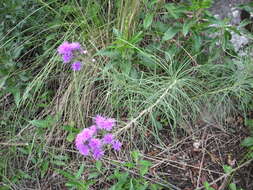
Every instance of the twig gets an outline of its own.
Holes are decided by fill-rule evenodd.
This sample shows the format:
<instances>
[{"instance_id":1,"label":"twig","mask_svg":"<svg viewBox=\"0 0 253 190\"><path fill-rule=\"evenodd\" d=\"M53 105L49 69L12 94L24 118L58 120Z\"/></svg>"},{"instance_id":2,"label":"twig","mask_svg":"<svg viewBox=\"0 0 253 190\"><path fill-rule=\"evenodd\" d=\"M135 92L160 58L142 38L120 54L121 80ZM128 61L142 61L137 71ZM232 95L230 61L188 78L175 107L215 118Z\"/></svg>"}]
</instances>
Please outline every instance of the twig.
<instances>
[{"instance_id":1,"label":"twig","mask_svg":"<svg viewBox=\"0 0 253 190\"><path fill-rule=\"evenodd\" d=\"M208 139L206 137L205 143L204 140L206 133L206 129L207 129L206 127L202 137L202 157L200 166L199 173L197 181L197 188L199 188L200 180L203 167L203 164L205 155L205 151L206 143Z\"/></svg>"},{"instance_id":2,"label":"twig","mask_svg":"<svg viewBox=\"0 0 253 190\"><path fill-rule=\"evenodd\" d=\"M27 146L30 144L26 143L12 143L4 142L0 142L0 145L7 146Z\"/></svg>"}]
</instances>

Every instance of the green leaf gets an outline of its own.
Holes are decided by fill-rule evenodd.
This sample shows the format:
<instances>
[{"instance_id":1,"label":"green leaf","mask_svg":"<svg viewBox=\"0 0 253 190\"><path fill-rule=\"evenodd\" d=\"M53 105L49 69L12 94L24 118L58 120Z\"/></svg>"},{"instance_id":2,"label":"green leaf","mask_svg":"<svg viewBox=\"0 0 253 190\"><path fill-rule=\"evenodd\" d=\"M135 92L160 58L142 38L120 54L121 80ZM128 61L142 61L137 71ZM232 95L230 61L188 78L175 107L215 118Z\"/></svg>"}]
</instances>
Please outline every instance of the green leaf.
<instances>
[{"instance_id":1,"label":"green leaf","mask_svg":"<svg viewBox=\"0 0 253 190\"><path fill-rule=\"evenodd\" d=\"M101 174L97 172L93 172L88 175L88 179L91 179L96 178Z\"/></svg>"},{"instance_id":2,"label":"green leaf","mask_svg":"<svg viewBox=\"0 0 253 190\"><path fill-rule=\"evenodd\" d=\"M125 75L129 76L132 66L132 63L129 61L123 61L123 62L119 64L120 68L122 73L127 74Z\"/></svg>"},{"instance_id":3,"label":"green leaf","mask_svg":"<svg viewBox=\"0 0 253 190\"><path fill-rule=\"evenodd\" d=\"M122 165L130 169L135 168L137 166L133 163L131 162L127 162Z\"/></svg>"},{"instance_id":4,"label":"green leaf","mask_svg":"<svg viewBox=\"0 0 253 190\"><path fill-rule=\"evenodd\" d=\"M186 21L183 25L183 31L182 32L185 37L188 33L194 22L190 20L191 21Z\"/></svg>"},{"instance_id":5,"label":"green leaf","mask_svg":"<svg viewBox=\"0 0 253 190\"><path fill-rule=\"evenodd\" d=\"M164 34L163 38L161 39L164 41L166 41L172 39L179 31L179 29L175 27L170 27Z\"/></svg>"},{"instance_id":6,"label":"green leaf","mask_svg":"<svg viewBox=\"0 0 253 190\"><path fill-rule=\"evenodd\" d=\"M72 133L69 133L66 139L67 139L68 142L73 142L75 138L76 134Z\"/></svg>"},{"instance_id":7,"label":"green leaf","mask_svg":"<svg viewBox=\"0 0 253 190\"><path fill-rule=\"evenodd\" d=\"M226 174L230 174L232 171L232 167L227 165L224 165L223 167L224 171Z\"/></svg>"},{"instance_id":8,"label":"green leaf","mask_svg":"<svg viewBox=\"0 0 253 190\"><path fill-rule=\"evenodd\" d=\"M43 161L41 167L41 172L40 170L41 177L42 179L48 170L49 165L49 161Z\"/></svg>"},{"instance_id":9,"label":"green leaf","mask_svg":"<svg viewBox=\"0 0 253 190\"><path fill-rule=\"evenodd\" d=\"M64 124L63 129L69 132L73 132L78 133L80 132L80 129L75 128L74 125L75 124L71 124L69 125L65 125Z\"/></svg>"},{"instance_id":10,"label":"green leaf","mask_svg":"<svg viewBox=\"0 0 253 190\"><path fill-rule=\"evenodd\" d=\"M67 161L69 158L67 155L53 155L53 158L59 160L63 160Z\"/></svg>"},{"instance_id":11,"label":"green leaf","mask_svg":"<svg viewBox=\"0 0 253 190\"><path fill-rule=\"evenodd\" d=\"M157 184L151 184L150 187L151 190L158 190L163 188L159 185Z\"/></svg>"},{"instance_id":12,"label":"green leaf","mask_svg":"<svg viewBox=\"0 0 253 190\"><path fill-rule=\"evenodd\" d=\"M102 162L100 161L96 161L96 169L99 171L101 171L102 167Z\"/></svg>"},{"instance_id":13,"label":"green leaf","mask_svg":"<svg viewBox=\"0 0 253 190\"><path fill-rule=\"evenodd\" d=\"M151 25L153 20L154 14L148 13L150 14L147 14L144 20L143 25L144 29L146 29Z\"/></svg>"},{"instance_id":14,"label":"green leaf","mask_svg":"<svg viewBox=\"0 0 253 190\"><path fill-rule=\"evenodd\" d=\"M29 179L33 179L33 177L32 177L28 174L25 172L21 170L18 171L19 173L22 177L22 178Z\"/></svg>"},{"instance_id":15,"label":"green leaf","mask_svg":"<svg viewBox=\"0 0 253 190\"><path fill-rule=\"evenodd\" d=\"M208 190L216 190L214 188L210 187L210 184L209 183L205 181L204 184L205 189Z\"/></svg>"},{"instance_id":16,"label":"green leaf","mask_svg":"<svg viewBox=\"0 0 253 190\"><path fill-rule=\"evenodd\" d=\"M81 176L84 170L84 166L86 165L82 164L79 169L75 176L75 177L79 179Z\"/></svg>"},{"instance_id":17,"label":"green leaf","mask_svg":"<svg viewBox=\"0 0 253 190\"><path fill-rule=\"evenodd\" d=\"M194 33L193 35L194 49L197 53L199 50L200 50L202 42L201 36L198 34Z\"/></svg>"},{"instance_id":18,"label":"green leaf","mask_svg":"<svg viewBox=\"0 0 253 190\"><path fill-rule=\"evenodd\" d=\"M59 166L66 166L66 163L62 161L56 160L52 161L51 163L56 165Z\"/></svg>"},{"instance_id":19,"label":"green leaf","mask_svg":"<svg viewBox=\"0 0 253 190\"><path fill-rule=\"evenodd\" d=\"M152 163L146 160L141 160L139 161L140 167L140 172L141 176L143 176L148 173L149 168L152 164Z\"/></svg>"},{"instance_id":20,"label":"green leaf","mask_svg":"<svg viewBox=\"0 0 253 190\"><path fill-rule=\"evenodd\" d=\"M29 121L29 123L39 128L51 128L54 122L55 122L53 118L50 116L49 115L46 119L42 120L35 120Z\"/></svg>"},{"instance_id":21,"label":"green leaf","mask_svg":"<svg viewBox=\"0 0 253 190\"><path fill-rule=\"evenodd\" d=\"M246 126L251 127L253 127L253 119L245 119L245 122L244 122Z\"/></svg>"},{"instance_id":22,"label":"green leaf","mask_svg":"<svg viewBox=\"0 0 253 190\"><path fill-rule=\"evenodd\" d=\"M229 186L230 190L237 190L237 188L235 184L233 183L229 184Z\"/></svg>"},{"instance_id":23,"label":"green leaf","mask_svg":"<svg viewBox=\"0 0 253 190\"><path fill-rule=\"evenodd\" d=\"M140 155L139 151L136 150L131 152L131 156L134 162L137 163L139 159Z\"/></svg>"},{"instance_id":24,"label":"green leaf","mask_svg":"<svg viewBox=\"0 0 253 190\"><path fill-rule=\"evenodd\" d=\"M60 174L69 180L75 180L75 175L74 177L71 173L58 169L56 169L56 172Z\"/></svg>"},{"instance_id":25,"label":"green leaf","mask_svg":"<svg viewBox=\"0 0 253 190\"><path fill-rule=\"evenodd\" d=\"M13 58L14 60L18 58L21 54L21 52L24 48L24 46L20 45L22 46L19 46L15 48L14 47L13 54Z\"/></svg>"},{"instance_id":26,"label":"green leaf","mask_svg":"<svg viewBox=\"0 0 253 190\"><path fill-rule=\"evenodd\" d=\"M5 84L7 79L8 79L9 76L8 75L3 77L0 79L0 89L4 87Z\"/></svg>"},{"instance_id":27,"label":"green leaf","mask_svg":"<svg viewBox=\"0 0 253 190\"><path fill-rule=\"evenodd\" d=\"M14 98L15 103L17 107L19 106L21 99L20 93L21 95L20 90L19 88L12 88L8 90L12 93L12 94Z\"/></svg>"},{"instance_id":28,"label":"green leaf","mask_svg":"<svg viewBox=\"0 0 253 190\"><path fill-rule=\"evenodd\" d=\"M232 36L231 36L230 32L226 31L225 30L223 40L223 44L222 44L224 49L226 49L228 46L229 40L230 40Z\"/></svg>"},{"instance_id":29,"label":"green leaf","mask_svg":"<svg viewBox=\"0 0 253 190\"><path fill-rule=\"evenodd\" d=\"M253 137L249 137L245 138L241 143L241 146L248 147L253 146Z\"/></svg>"}]
</instances>

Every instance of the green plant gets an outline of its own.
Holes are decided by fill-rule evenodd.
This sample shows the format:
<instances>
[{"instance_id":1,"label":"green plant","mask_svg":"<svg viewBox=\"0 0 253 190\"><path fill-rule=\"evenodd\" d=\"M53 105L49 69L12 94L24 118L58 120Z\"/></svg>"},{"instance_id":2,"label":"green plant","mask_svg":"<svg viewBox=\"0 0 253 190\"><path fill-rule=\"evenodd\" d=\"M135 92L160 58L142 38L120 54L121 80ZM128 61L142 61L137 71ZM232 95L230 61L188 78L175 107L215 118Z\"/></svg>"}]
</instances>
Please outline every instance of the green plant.
<instances>
[{"instance_id":1,"label":"green plant","mask_svg":"<svg viewBox=\"0 0 253 190\"><path fill-rule=\"evenodd\" d=\"M127 172L121 172L119 168L115 169L114 173L110 176L109 175L109 179L111 179L116 180L112 186L111 185L110 190L121 190L134 189L139 190L150 189L154 190L161 189L163 188L160 185L152 184L148 181L144 177L148 172L150 165L151 167L151 162L150 162L146 160L142 160L140 157L140 153L137 151L132 151L131 154L132 161L124 163L123 165L127 168ZM138 176L135 176L131 175L130 171L134 169L137 169L137 173L134 174Z\"/></svg>"},{"instance_id":2,"label":"green plant","mask_svg":"<svg viewBox=\"0 0 253 190\"><path fill-rule=\"evenodd\" d=\"M71 172L69 172L62 170L59 169L57 170L56 171L67 179L67 182L65 183L66 187L68 187L70 189L87 190L90 188L88 187L94 183L92 180L82 180L81 177L82 173L84 172L85 166L86 165L82 164L77 172L74 174Z\"/></svg>"},{"instance_id":3,"label":"green plant","mask_svg":"<svg viewBox=\"0 0 253 190\"><path fill-rule=\"evenodd\" d=\"M246 118L245 121L245 126L247 126L249 128L250 132L250 136L245 138L241 143L241 146L245 147L248 150L245 156L246 161L247 160L249 159L253 159L253 119L250 119Z\"/></svg>"}]
</instances>

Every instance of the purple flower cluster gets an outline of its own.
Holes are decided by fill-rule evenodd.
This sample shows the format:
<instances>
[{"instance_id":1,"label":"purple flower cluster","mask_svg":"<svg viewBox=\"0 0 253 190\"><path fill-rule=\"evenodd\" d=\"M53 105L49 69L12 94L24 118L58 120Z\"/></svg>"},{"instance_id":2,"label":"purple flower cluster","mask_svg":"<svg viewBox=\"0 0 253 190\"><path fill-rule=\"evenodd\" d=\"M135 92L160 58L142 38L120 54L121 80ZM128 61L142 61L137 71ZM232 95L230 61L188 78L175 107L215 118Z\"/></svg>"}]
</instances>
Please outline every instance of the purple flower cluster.
<instances>
[{"instance_id":1,"label":"purple flower cluster","mask_svg":"<svg viewBox=\"0 0 253 190\"><path fill-rule=\"evenodd\" d=\"M81 43L75 42L70 43L68 42L63 42L58 48L58 52L61 56L63 60L64 63L70 63L73 59L75 56L75 52L81 52L82 54L83 50L80 44ZM78 71L80 70L82 66L81 62L77 61L73 63L72 63L71 67L73 71Z\"/></svg>"},{"instance_id":2,"label":"purple flower cluster","mask_svg":"<svg viewBox=\"0 0 253 190\"><path fill-rule=\"evenodd\" d=\"M111 131L113 127L114 127L116 122L113 118L108 118L98 115L94 118L94 125L93 125L88 128L83 129L76 137L75 142L76 147L82 155L87 156L91 154L92 154L95 160L99 160L104 154L104 146L107 145L112 145L113 149L117 151L120 151L122 144L121 142L114 138L114 136L110 133L105 134L101 139L97 137L100 130L102 130Z\"/></svg>"}]
</instances>

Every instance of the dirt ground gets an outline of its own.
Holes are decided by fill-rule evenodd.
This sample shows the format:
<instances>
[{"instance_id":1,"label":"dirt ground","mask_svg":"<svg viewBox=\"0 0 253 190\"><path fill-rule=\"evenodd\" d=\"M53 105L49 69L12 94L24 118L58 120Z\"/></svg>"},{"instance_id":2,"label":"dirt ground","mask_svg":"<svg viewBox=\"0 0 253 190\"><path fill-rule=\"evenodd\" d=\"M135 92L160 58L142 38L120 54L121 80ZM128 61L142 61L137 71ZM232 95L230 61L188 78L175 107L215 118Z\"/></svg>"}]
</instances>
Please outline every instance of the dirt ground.
<instances>
[{"instance_id":1,"label":"dirt ground","mask_svg":"<svg viewBox=\"0 0 253 190\"><path fill-rule=\"evenodd\" d=\"M194 127L193 131L188 136L182 135L182 139L178 139L178 143L174 144L172 143L167 145L168 148L162 151L156 151L148 153L150 159L157 162L150 171L155 175L163 176L163 179L165 179L173 184L177 184L177 187L183 190L195 190L202 186L207 180L215 190L221 190L226 189L225 186L230 183L235 183L239 187L245 190L249 190L253 189L253 164L248 164L238 170L232 178L227 177L224 174L224 165L230 166L232 168L237 168L246 152L246 150L240 146L240 142L246 137L248 136L249 132L243 124L244 122L242 117L239 116L235 118L228 118L227 127L221 126L219 124L211 123L206 123L200 120Z\"/></svg>"}]
</instances>

